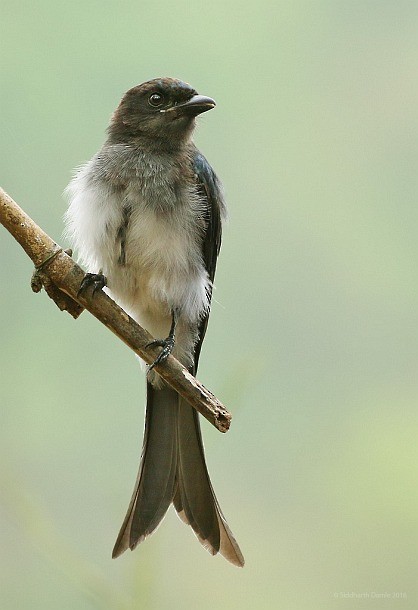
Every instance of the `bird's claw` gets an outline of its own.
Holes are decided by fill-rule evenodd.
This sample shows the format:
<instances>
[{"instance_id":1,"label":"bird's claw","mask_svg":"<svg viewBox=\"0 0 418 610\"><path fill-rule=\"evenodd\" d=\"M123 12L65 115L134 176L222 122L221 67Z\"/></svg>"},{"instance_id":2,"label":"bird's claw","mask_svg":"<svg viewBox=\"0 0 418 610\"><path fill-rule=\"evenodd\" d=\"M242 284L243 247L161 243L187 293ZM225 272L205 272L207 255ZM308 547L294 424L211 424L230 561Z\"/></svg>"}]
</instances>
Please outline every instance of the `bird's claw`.
<instances>
[{"instance_id":1,"label":"bird's claw","mask_svg":"<svg viewBox=\"0 0 418 610\"><path fill-rule=\"evenodd\" d=\"M155 365L165 362L165 361L172 352L174 348L175 342L174 335L170 335L165 339L158 339L154 340L146 345L146 348L153 347L162 347L161 351L157 357L148 367L148 372L152 370Z\"/></svg>"},{"instance_id":2,"label":"bird's claw","mask_svg":"<svg viewBox=\"0 0 418 610\"><path fill-rule=\"evenodd\" d=\"M96 292L96 291L101 289L106 286L107 280L105 276L101 273L96 274L92 273L86 273L80 285L77 295L78 296L88 288L88 287L93 286L92 297Z\"/></svg>"}]
</instances>

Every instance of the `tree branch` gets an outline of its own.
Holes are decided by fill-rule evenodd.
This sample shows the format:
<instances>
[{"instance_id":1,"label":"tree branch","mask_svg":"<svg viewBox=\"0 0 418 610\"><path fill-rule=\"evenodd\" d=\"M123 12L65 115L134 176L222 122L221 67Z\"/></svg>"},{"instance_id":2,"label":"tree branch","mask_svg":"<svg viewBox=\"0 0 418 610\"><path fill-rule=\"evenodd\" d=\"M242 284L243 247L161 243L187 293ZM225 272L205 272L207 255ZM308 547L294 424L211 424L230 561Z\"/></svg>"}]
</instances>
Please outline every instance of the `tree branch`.
<instances>
[{"instance_id":1,"label":"tree branch","mask_svg":"<svg viewBox=\"0 0 418 610\"><path fill-rule=\"evenodd\" d=\"M138 324L104 292L98 290L93 298L91 289L77 295L85 272L15 203L11 197L0 188L0 221L20 244L36 266L32 281L32 288L36 293L44 286L48 294L62 310L66 310L76 319L85 308L115 334L148 364L152 364L159 352L158 348L145 348L154 338ZM163 364L156 365L155 369L167 383L188 401L190 405L200 413L221 432L226 432L230 427L231 415L217 398L189 373L180 362L170 355Z\"/></svg>"}]
</instances>

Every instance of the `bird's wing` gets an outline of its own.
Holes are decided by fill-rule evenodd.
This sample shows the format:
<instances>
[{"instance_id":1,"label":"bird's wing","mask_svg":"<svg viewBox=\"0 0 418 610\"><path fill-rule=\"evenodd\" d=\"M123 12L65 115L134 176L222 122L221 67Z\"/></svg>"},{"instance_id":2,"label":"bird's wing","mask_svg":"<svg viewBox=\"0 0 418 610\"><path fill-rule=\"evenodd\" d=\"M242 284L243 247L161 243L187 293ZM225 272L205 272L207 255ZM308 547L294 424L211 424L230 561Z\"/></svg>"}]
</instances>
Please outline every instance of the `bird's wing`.
<instances>
[{"instance_id":1,"label":"bird's wing","mask_svg":"<svg viewBox=\"0 0 418 610\"><path fill-rule=\"evenodd\" d=\"M212 286L214 279L218 254L221 246L222 228L222 218L225 214L225 205L221 185L215 173L204 156L196 149L193 161L193 168L200 198L205 205L205 230L202 245L202 256L207 273L211 283L210 289L209 300L211 300L212 292ZM199 326L199 337L195 347L194 360L194 374L197 370L199 357L208 322L209 314L209 310L202 319Z\"/></svg>"}]
</instances>

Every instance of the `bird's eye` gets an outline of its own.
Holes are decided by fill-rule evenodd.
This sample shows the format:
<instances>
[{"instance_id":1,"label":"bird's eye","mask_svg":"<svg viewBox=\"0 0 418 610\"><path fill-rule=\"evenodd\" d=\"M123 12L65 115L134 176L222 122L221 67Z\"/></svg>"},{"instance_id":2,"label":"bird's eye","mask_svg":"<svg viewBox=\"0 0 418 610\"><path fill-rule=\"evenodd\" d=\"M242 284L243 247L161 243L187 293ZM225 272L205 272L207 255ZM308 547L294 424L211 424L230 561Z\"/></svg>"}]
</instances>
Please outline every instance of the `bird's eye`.
<instances>
[{"instance_id":1,"label":"bird's eye","mask_svg":"<svg viewBox=\"0 0 418 610\"><path fill-rule=\"evenodd\" d=\"M157 107L162 105L164 100L163 95L159 93L154 93L152 94L151 94L148 101L151 106Z\"/></svg>"}]
</instances>

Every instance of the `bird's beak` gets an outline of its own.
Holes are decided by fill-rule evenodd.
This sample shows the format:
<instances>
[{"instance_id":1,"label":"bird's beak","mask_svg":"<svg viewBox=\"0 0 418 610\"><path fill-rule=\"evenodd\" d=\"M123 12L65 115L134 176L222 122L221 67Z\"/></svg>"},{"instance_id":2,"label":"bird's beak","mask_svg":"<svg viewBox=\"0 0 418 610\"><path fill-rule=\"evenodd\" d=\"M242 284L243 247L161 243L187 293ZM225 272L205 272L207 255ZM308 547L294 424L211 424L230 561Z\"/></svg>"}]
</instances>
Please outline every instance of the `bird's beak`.
<instances>
[{"instance_id":1,"label":"bird's beak","mask_svg":"<svg viewBox=\"0 0 418 610\"><path fill-rule=\"evenodd\" d=\"M161 110L160 112L173 112L181 114L188 114L196 116L197 115L207 111L215 107L216 105L215 101L211 98L201 95L196 94L187 101L187 102L177 105L165 110Z\"/></svg>"}]
</instances>

